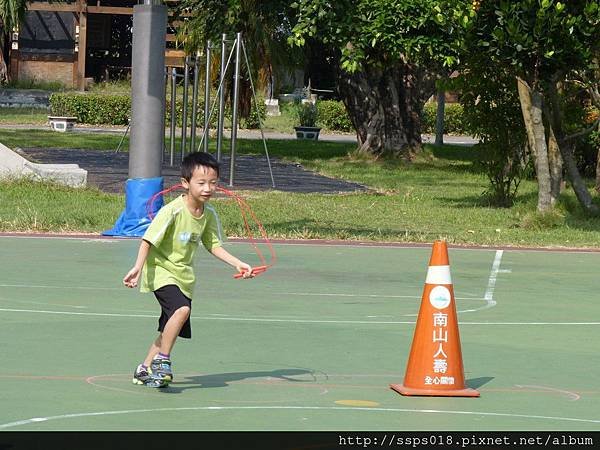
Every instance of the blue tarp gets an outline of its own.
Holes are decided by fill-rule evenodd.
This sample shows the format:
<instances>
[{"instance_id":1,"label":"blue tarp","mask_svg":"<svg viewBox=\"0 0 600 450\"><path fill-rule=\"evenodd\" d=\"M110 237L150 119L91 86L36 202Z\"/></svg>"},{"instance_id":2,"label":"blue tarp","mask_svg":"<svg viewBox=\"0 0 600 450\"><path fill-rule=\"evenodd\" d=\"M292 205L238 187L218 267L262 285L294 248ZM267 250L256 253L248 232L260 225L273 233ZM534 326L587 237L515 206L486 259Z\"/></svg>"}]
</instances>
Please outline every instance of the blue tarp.
<instances>
[{"instance_id":1,"label":"blue tarp","mask_svg":"<svg viewBox=\"0 0 600 450\"><path fill-rule=\"evenodd\" d=\"M155 178L140 178L128 179L125 186L126 202L125 209L117 220L113 228L102 233L102 235L109 236L138 237L143 236L151 221L148 213L151 212L151 217L154 217L157 212L163 205L163 196L158 196L150 206L149 202L154 195L163 190L163 177L157 177Z\"/></svg>"}]
</instances>

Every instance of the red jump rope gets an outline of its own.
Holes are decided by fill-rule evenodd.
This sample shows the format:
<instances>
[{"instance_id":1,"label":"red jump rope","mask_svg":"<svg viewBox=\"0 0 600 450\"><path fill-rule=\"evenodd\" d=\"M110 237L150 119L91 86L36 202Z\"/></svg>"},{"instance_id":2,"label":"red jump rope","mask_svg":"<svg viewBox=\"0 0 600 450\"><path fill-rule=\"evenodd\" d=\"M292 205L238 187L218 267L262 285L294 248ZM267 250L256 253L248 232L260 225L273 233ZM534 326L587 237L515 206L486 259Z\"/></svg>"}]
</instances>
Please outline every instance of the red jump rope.
<instances>
[{"instance_id":1,"label":"red jump rope","mask_svg":"<svg viewBox=\"0 0 600 450\"><path fill-rule=\"evenodd\" d=\"M252 268L252 275L258 276L274 265L276 261L276 255L272 245L263 226L245 200L233 192L218 186L217 190L236 200L242 216L247 237L262 264ZM253 234L248 219L248 215L258 228L263 242L269 248L270 256L270 263L267 262L263 254L257 244L258 243ZM146 208L148 218L153 219L154 215L152 211L152 207L157 198L178 189L183 189L182 184L178 184L154 194L147 203ZM244 277L243 273L237 273L232 276L237 279Z\"/></svg>"}]
</instances>

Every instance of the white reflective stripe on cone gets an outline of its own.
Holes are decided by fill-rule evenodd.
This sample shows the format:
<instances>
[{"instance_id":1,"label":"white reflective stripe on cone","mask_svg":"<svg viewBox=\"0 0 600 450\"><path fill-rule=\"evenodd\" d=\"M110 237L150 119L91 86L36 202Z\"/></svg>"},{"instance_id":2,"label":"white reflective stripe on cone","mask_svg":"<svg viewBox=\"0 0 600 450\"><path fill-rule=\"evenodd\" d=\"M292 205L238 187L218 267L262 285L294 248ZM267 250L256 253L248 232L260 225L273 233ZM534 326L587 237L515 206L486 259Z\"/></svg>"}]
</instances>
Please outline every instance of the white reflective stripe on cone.
<instances>
[{"instance_id":1,"label":"white reflective stripe on cone","mask_svg":"<svg viewBox=\"0 0 600 450\"><path fill-rule=\"evenodd\" d=\"M450 269L450 265L444 265L442 266L429 266L426 279L426 284L437 284L435 285L443 284L447 285L452 284Z\"/></svg>"}]
</instances>

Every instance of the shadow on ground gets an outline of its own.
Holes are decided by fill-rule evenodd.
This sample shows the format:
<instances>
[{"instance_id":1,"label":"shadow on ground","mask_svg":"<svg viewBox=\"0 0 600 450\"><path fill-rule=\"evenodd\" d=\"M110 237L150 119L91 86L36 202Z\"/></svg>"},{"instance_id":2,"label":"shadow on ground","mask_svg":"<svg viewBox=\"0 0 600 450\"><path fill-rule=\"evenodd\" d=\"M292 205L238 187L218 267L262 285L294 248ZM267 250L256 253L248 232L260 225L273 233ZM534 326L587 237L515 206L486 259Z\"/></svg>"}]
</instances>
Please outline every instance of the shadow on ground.
<instances>
[{"instance_id":1,"label":"shadow on ground","mask_svg":"<svg viewBox=\"0 0 600 450\"><path fill-rule=\"evenodd\" d=\"M307 379L297 379L293 377L304 375L313 373L305 369L277 369L279 370L267 371L245 372L237 372L214 374L188 376L182 377L180 383L170 385L164 392L179 393L191 389L228 387L230 383L254 378L270 379L268 378L292 382L307 382ZM185 385L179 384L184 382Z\"/></svg>"}]
</instances>

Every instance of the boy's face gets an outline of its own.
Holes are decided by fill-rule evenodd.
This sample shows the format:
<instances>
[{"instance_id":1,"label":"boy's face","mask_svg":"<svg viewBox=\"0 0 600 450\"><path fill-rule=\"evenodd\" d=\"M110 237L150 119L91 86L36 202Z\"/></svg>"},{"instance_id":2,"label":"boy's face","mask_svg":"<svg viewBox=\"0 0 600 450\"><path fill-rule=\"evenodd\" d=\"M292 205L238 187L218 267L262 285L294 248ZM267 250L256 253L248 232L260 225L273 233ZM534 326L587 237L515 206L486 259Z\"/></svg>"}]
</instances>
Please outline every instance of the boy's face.
<instances>
[{"instance_id":1,"label":"boy's face","mask_svg":"<svg viewBox=\"0 0 600 450\"><path fill-rule=\"evenodd\" d=\"M192 178L188 181L183 178L181 179L183 187L188 190L189 195L195 200L200 203L204 203L208 201L214 193L216 189L218 180L217 172L212 168L204 166L196 166L192 173Z\"/></svg>"}]
</instances>

